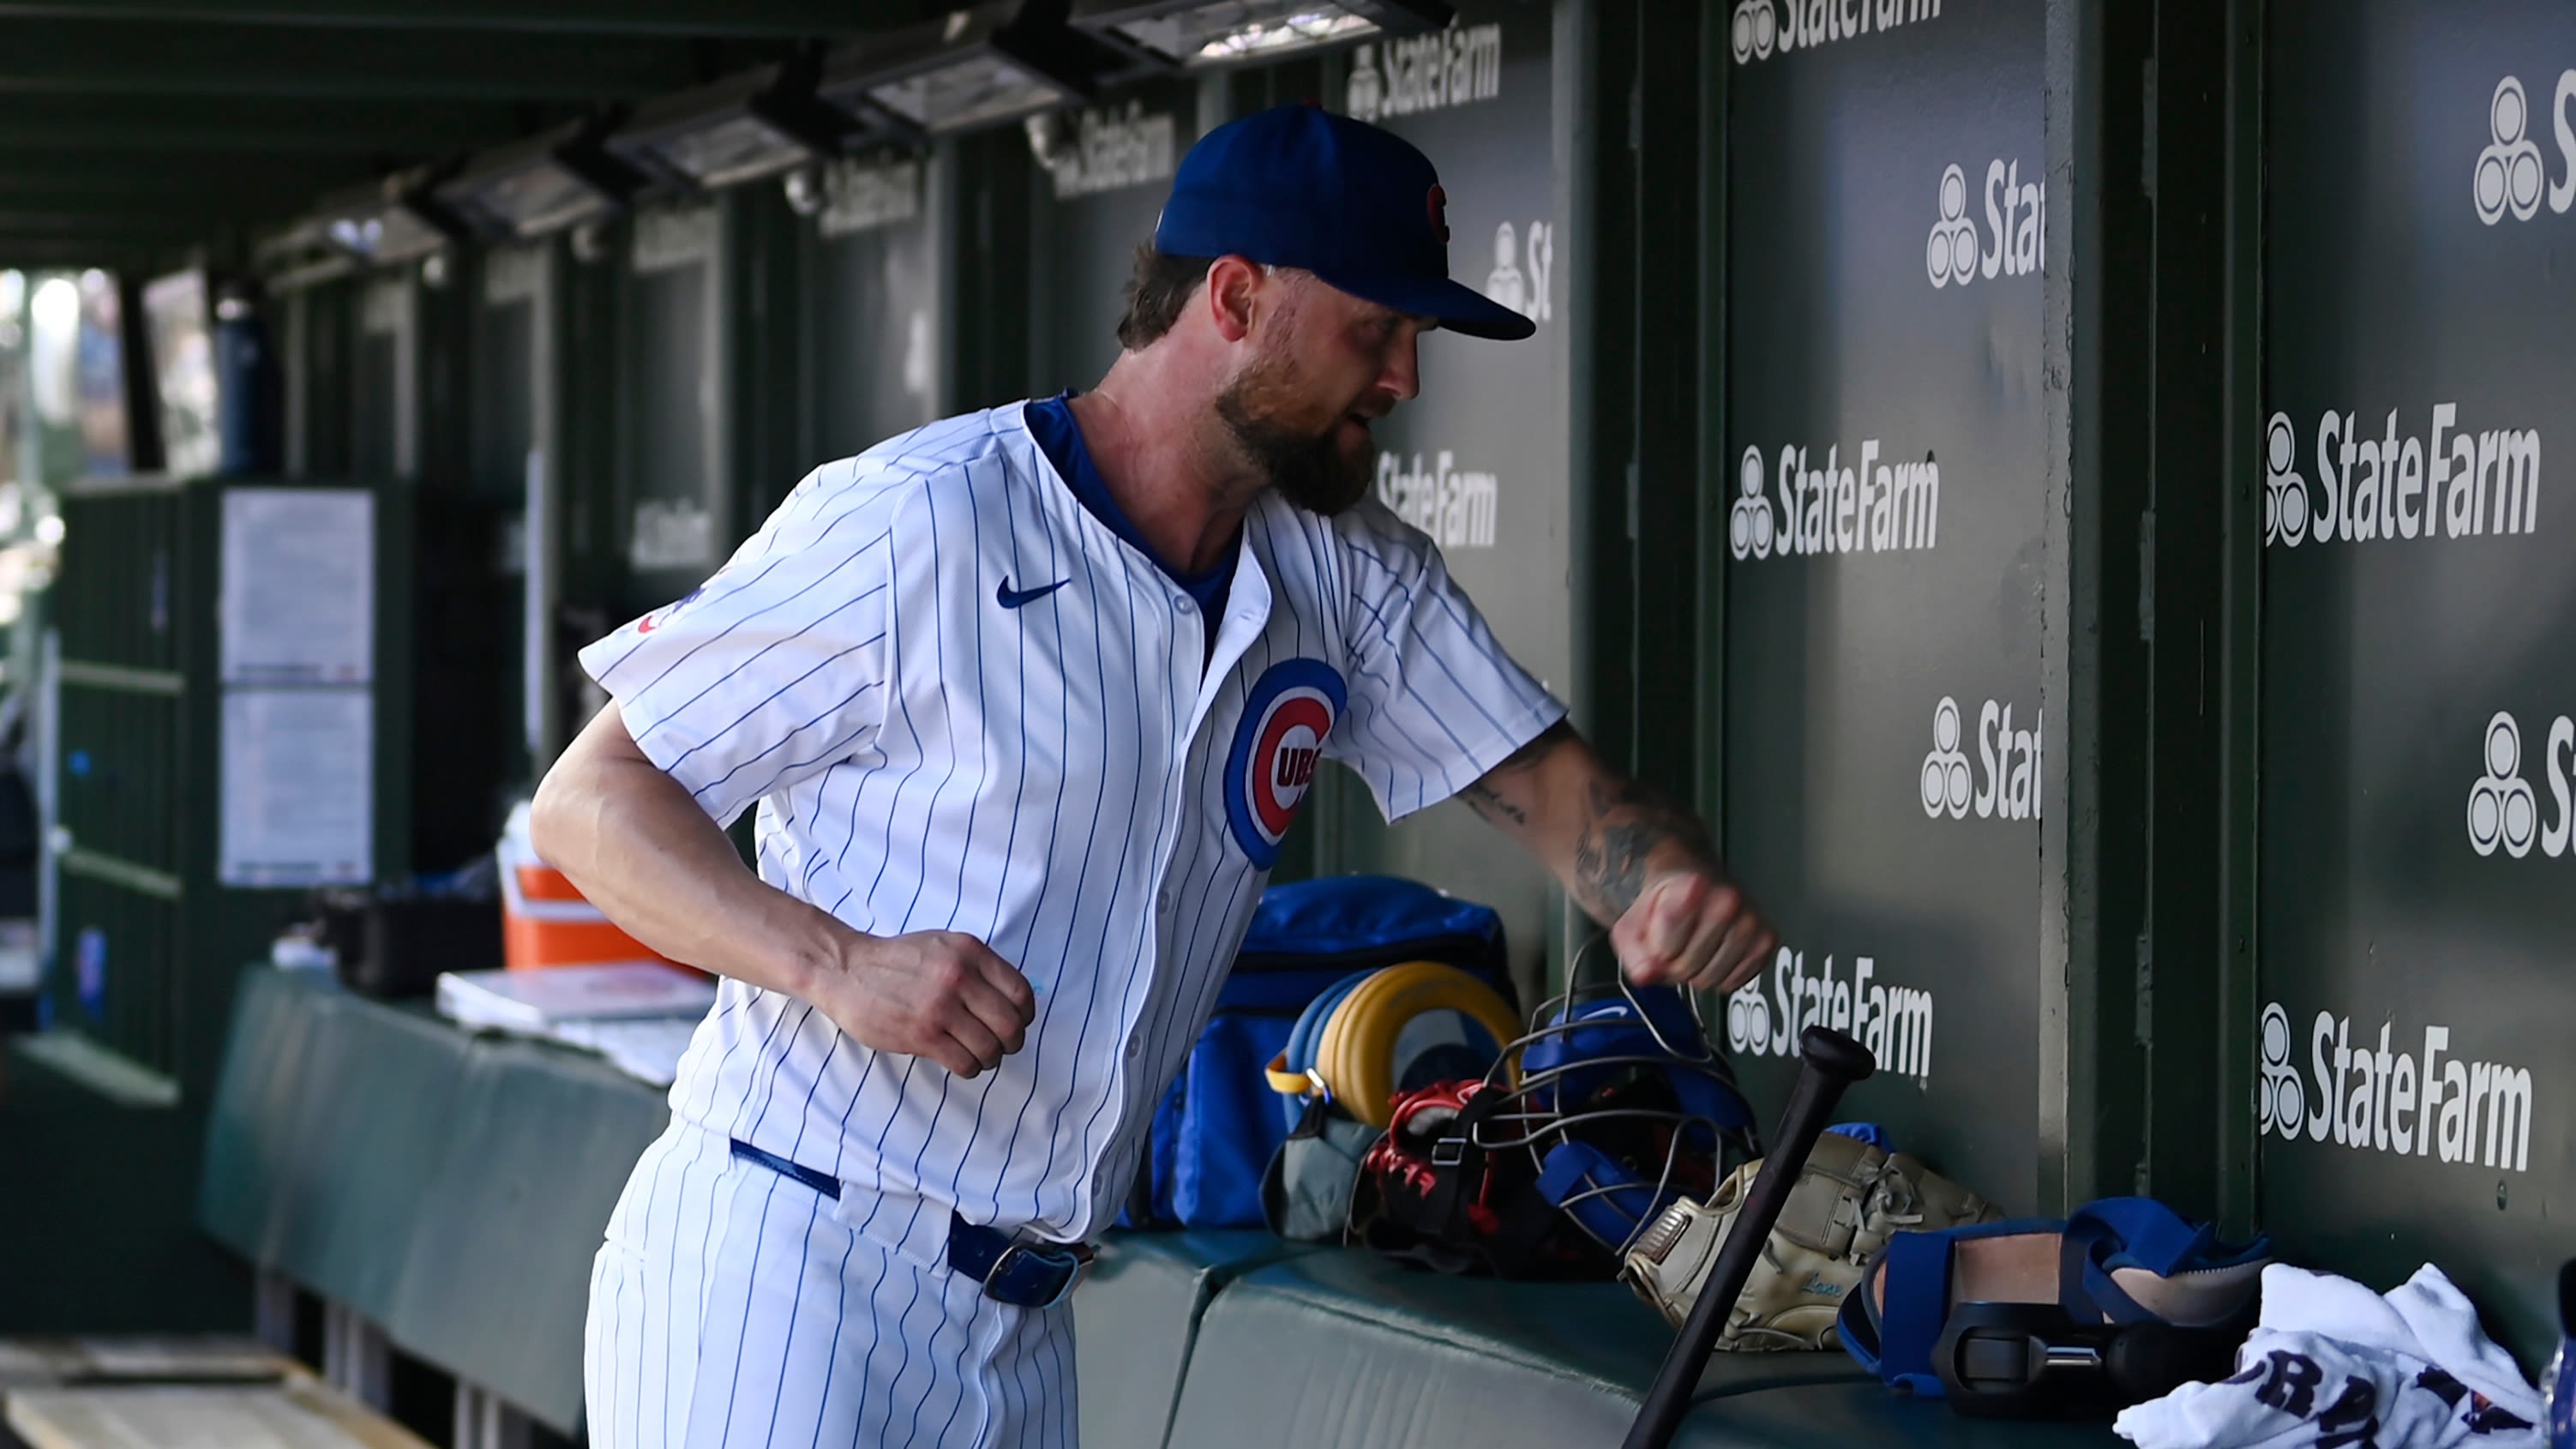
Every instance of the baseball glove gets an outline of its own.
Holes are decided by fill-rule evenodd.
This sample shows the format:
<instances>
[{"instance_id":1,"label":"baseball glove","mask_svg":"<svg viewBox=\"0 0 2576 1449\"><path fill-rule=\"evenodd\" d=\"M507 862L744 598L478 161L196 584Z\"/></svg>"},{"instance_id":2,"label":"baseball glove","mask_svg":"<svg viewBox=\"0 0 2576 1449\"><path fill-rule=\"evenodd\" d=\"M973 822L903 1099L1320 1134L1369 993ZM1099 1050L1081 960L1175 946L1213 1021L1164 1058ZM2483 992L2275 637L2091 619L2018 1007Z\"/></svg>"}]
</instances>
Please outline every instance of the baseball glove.
<instances>
[{"instance_id":1,"label":"baseball glove","mask_svg":"<svg viewBox=\"0 0 2576 1449\"><path fill-rule=\"evenodd\" d=\"M1913 1156L1889 1153L1849 1136L1829 1132L1820 1138L1793 1185L1769 1239L1715 1346L1720 1350L1823 1349L1833 1346L1834 1325L1845 1294L1860 1284L1868 1264L1894 1233L1996 1221L2003 1215L1980 1196L1932 1172ZM1685 1320L1736 1219L1761 1161L1746 1162L1719 1184L1706 1204L1682 1199L1652 1222L1626 1256L1620 1276L1677 1328Z\"/></svg>"}]
</instances>

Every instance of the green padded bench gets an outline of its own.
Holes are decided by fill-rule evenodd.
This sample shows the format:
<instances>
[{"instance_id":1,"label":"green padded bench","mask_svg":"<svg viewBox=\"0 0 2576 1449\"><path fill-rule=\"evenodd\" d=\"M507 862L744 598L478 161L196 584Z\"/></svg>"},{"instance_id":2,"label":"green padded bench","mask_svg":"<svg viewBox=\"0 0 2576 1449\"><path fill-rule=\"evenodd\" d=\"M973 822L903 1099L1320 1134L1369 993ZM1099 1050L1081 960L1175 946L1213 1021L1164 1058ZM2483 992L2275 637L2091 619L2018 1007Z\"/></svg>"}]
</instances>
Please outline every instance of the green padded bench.
<instances>
[{"instance_id":1,"label":"green padded bench","mask_svg":"<svg viewBox=\"0 0 2576 1449\"><path fill-rule=\"evenodd\" d=\"M635 1159L667 1120L661 1093L582 1053L504 1037L468 1035L417 1006L389 1006L344 992L329 979L256 967L245 975L210 1122L198 1212L205 1230L247 1259L368 1316L401 1348L492 1393L559 1433L579 1432L588 1271L609 1211ZM1514 1284L1420 1273L1358 1250L1303 1248L1259 1232L1113 1234L1076 1299L1081 1426L1088 1449L1409 1449L1472 1443L1483 1449L1617 1444L1671 1339L1664 1323L1619 1284ZM1816 1443L2100 1449L2115 1444L2107 1429L1977 1423L1887 1394L1838 1354L1719 1356L1704 1374L1677 1445L1731 1449Z\"/></svg>"},{"instance_id":2,"label":"green padded bench","mask_svg":"<svg viewBox=\"0 0 2576 1449\"><path fill-rule=\"evenodd\" d=\"M471 1039L432 1016L385 1007L341 991L334 981L257 968L245 974L212 1113L200 1195L200 1221L213 1235L250 1259L383 1326L398 1317L403 1233L446 1165L452 1107L464 1078Z\"/></svg>"},{"instance_id":3,"label":"green padded bench","mask_svg":"<svg viewBox=\"0 0 2576 1449\"><path fill-rule=\"evenodd\" d=\"M468 1034L419 1005L387 1005L344 991L330 978L254 967L244 974L209 1124L199 1195L200 1226L247 1260L366 1317L400 1348L501 1397L550 1428L573 1435L581 1423L583 1331L590 1266L611 1208L635 1161L668 1117L661 1092L585 1054L530 1041Z\"/></svg>"},{"instance_id":4,"label":"green padded bench","mask_svg":"<svg viewBox=\"0 0 2576 1449\"><path fill-rule=\"evenodd\" d=\"M1154 1449L1164 1443L1202 1317L1216 1295L1246 1273L1312 1250L1261 1231L1183 1231L1111 1234L1103 1243L1095 1269L1074 1295L1080 1436L1087 1449Z\"/></svg>"},{"instance_id":5,"label":"green padded bench","mask_svg":"<svg viewBox=\"0 0 2576 1449\"><path fill-rule=\"evenodd\" d=\"M1391 1449L1470 1444L1489 1449L1528 1445L1557 1449L1618 1443L1663 1359L1672 1331L1623 1285L1512 1283L1418 1272L1362 1250L1336 1249L1284 1261L1247 1275L1224 1291L1203 1316L1169 1441L1170 1449ZM1848 1359L1833 1353L1716 1356L1700 1381L1697 1399L1716 1403L1805 1385L1881 1393ZM1678 1444L1718 1443L1693 1429Z\"/></svg>"},{"instance_id":6,"label":"green padded bench","mask_svg":"<svg viewBox=\"0 0 2576 1449\"><path fill-rule=\"evenodd\" d=\"M274 969L245 971L235 995L227 1043L209 1113L198 1194L198 1222L209 1235L249 1262L272 1265L284 1246L281 1206L287 1185L299 1170L301 1145L294 1128L313 1081L306 1068L312 1048L315 988Z\"/></svg>"},{"instance_id":7,"label":"green padded bench","mask_svg":"<svg viewBox=\"0 0 2576 1449\"><path fill-rule=\"evenodd\" d=\"M486 1390L561 1433L573 1434L582 1420L584 1329L592 1265L613 1207L637 1160L668 1121L663 1094L594 1057L540 1042L485 1035L474 1039L458 1091L441 1109L450 1118L445 1157L399 1236L382 1244L402 1265L396 1314L382 1323L394 1344Z\"/></svg>"},{"instance_id":8,"label":"green padded bench","mask_svg":"<svg viewBox=\"0 0 2576 1449\"><path fill-rule=\"evenodd\" d=\"M397 1346L502 1398L548 1427L570 1435L580 1426L583 1335L590 1267L610 1210L637 1156L668 1120L662 1094L585 1054L501 1036L471 1036L416 1006L390 1006L345 992L329 979L256 967L245 973L210 1125L199 1212L202 1227L243 1257L367 1315ZM1172 1413L1201 1313L1234 1277L1304 1250L1262 1232L1115 1234L1074 1302L1082 1344L1080 1404L1087 1444L1159 1446Z\"/></svg>"}]
</instances>

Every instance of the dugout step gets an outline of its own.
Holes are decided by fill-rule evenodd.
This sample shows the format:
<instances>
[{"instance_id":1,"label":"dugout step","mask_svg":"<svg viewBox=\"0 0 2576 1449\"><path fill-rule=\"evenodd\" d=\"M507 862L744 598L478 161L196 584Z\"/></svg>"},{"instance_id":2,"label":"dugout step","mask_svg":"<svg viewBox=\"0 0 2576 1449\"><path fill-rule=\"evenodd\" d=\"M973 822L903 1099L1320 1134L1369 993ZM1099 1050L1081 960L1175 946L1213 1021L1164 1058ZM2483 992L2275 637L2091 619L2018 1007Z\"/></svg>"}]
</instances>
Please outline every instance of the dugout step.
<instances>
[{"instance_id":1,"label":"dugout step","mask_svg":"<svg viewBox=\"0 0 2576 1449\"><path fill-rule=\"evenodd\" d=\"M308 1368L256 1342L229 1335L31 1338L0 1341L0 1416L25 1449L176 1449L266 1449L289 1444L309 1449L429 1449L424 1440L315 1377Z\"/></svg>"}]
</instances>

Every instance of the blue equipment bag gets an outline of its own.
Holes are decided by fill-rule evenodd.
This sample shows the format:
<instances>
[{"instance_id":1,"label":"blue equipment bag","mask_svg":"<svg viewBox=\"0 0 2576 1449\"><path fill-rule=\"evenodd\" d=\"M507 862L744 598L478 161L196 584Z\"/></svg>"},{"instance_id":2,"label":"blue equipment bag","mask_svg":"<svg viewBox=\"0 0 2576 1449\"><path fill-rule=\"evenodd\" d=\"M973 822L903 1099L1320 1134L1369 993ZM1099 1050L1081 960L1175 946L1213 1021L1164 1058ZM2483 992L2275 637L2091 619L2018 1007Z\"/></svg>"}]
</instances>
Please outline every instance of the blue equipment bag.
<instances>
[{"instance_id":1,"label":"blue equipment bag","mask_svg":"<svg viewBox=\"0 0 2576 1449\"><path fill-rule=\"evenodd\" d=\"M1496 911L1402 878L1354 875L1270 886L1262 898L1208 1023L1157 1111L1120 1226L1151 1228L1258 1228L1264 1225L1260 1191L1264 1170L1287 1133L1280 1098L1265 1081L1264 1068L1284 1048L1297 1017L1314 998L1355 973L1410 961L1431 960L1465 969L1513 1001L1503 929Z\"/></svg>"}]
</instances>

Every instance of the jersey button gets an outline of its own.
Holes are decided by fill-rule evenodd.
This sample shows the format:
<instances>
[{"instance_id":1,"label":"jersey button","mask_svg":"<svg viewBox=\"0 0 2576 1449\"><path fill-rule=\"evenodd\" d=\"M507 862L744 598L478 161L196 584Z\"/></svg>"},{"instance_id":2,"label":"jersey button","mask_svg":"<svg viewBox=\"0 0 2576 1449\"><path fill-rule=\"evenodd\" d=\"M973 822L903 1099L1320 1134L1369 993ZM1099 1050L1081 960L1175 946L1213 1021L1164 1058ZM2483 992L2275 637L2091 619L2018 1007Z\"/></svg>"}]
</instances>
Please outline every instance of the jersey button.
<instances>
[{"instance_id":1,"label":"jersey button","mask_svg":"<svg viewBox=\"0 0 2576 1449\"><path fill-rule=\"evenodd\" d=\"M1126 1055L1131 1061L1141 1056L1141 1042L1132 1039L1126 1046Z\"/></svg>"},{"instance_id":2,"label":"jersey button","mask_svg":"<svg viewBox=\"0 0 2576 1449\"><path fill-rule=\"evenodd\" d=\"M1158 894L1158 906L1161 913L1167 916L1173 912L1175 903L1173 893L1167 890Z\"/></svg>"}]
</instances>

